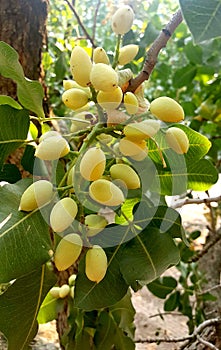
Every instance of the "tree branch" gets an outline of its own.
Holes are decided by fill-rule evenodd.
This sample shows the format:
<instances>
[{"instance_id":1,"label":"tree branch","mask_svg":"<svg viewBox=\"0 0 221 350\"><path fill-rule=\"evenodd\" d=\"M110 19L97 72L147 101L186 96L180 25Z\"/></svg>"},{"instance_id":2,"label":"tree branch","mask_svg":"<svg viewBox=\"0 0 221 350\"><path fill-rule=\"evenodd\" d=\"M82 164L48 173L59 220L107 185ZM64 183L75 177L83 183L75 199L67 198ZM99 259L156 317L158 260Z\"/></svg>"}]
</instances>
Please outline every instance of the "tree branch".
<instances>
[{"instance_id":1,"label":"tree branch","mask_svg":"<svg viewBox=\"0 0 221 350\"><path fill-rule=\"evenodd\" d=\"M165 342L170 343L175 342L182 342L188 340L192 340L198 336L204 329L210 326L217 324L221 322L221 318L220 317L216 317L218 318L215 318L208 320L205 321L198 326L193 333L187 336L182 337L178 338L155 338L139 339L134 342L137 343L156 343Z\"/></svg>"},{"instance_id":2,"label":"tree branch","mask_svg":"<svg viewBox=\"0 0 221 350\"><path fill-rule=\"evenodd\" d=\"M210 197L202 199L196 198L197 199L186 198L184 201L176 203L177 204L172 205L172 208L175 209L181 207L185 205L192 204L205 204L207 205L213 202L217 202L221 201L221 195L214 197Z\"/></svg>"},{"instance_id":3,"label":"tree branch","mask_svg":"<svg viewBox=\"0 0 221 350\"><path fill-rule=\"evenodd\" d=\"M166 26L160 33L156 39L151 46L147 53L144 65L142 70L138 75L138 76L131 80L127 89L127 91L131 91L134 92L144 81L149 79L151 73L157 62L157 58L160 51L163 47L165 47L168 41L179 24L182 22L183 18L181 11L182 10L178 10L173 16L169 22Z\"/></svg>"},{"instance_id":4,"label":"tree branch","mask_svg":"<svg viewBox=\"0 0 221 350\"><path fill-rule=\"evenodd\" d=\"M69 0L63 0L67 3L71 10L74 14L77 20L79 25L82 29L86 37L91 43L93 48L96 48L96 46L93 39L88 32L85 27L79 16L76 11L74 7L70 2Z\"/></svg>"}]
</instances>

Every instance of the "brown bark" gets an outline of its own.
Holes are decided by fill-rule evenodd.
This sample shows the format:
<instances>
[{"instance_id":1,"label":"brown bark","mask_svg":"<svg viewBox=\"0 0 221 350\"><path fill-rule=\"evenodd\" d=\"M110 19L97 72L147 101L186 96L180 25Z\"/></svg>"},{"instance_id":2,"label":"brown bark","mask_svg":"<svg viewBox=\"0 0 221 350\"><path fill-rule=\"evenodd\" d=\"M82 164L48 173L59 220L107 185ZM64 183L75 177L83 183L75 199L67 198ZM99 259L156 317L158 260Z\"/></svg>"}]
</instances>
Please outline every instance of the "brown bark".
<instances>
[{"instance_id":1,"label":"brown bark","mask_svg":"<svg viewBox=\"0 0 221 350\"><path fill-rule=\"evenodd\" d=\"M42 74L41 61L42 48L46 43L46 30L47 8L48 0L0 0L1 9L0 14L0 40L9 44L18 52L21 64L24 70L25 76L30 79L37 80L41 79ZM4 94L9 95L15 98L16 96L16 86L10 79L6 79L0 76L0 94Z\"/></svg>"}]
</instances>

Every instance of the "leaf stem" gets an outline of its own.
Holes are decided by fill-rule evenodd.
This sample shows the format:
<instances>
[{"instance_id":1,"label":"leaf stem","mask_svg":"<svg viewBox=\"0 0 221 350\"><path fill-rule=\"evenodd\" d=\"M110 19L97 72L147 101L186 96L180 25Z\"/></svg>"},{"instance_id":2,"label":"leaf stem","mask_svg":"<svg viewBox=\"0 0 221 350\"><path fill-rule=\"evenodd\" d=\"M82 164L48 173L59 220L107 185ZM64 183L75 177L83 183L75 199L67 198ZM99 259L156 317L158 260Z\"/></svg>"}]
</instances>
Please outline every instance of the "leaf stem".
<instances>
[{"instance_id":1,"label":"leaf stem","mask_svg":"<svg viewBox=\"0 0 221 350\"><path fill-rule=\"evenodd\" d=\"M117 38L117 42L116 47L115 54L112 66L113 69L115 69L118 63L119 55L120 48L121 44L122 36L121 34L118 34Z\"/></svg>"}]
</instances>

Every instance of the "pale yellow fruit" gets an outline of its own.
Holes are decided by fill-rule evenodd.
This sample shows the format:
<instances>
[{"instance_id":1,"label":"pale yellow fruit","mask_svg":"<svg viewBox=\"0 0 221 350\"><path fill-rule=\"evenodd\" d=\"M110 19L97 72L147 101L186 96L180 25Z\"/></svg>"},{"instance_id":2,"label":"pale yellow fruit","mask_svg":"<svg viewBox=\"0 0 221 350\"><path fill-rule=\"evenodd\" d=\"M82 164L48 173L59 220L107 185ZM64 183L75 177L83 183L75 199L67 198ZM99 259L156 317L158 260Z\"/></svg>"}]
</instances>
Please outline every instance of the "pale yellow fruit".
<instances>
[{"instance_id":1,"label":"pale yellow fruit","mask_svg":"<svg viewBox=\"0 0 221 350\"><path fill-rule=\"evenodd\" d=\"M186 154L189 148L189 140L185 132L179 128L175 127L171 127L166 131L166 135L165 135L167 143L175 152L179 154Z\"/></svg>"},{"instance_id":2,"label":"pale yellow fruit","mask_svg":"<svg viewBox=\"0 0 221 350\"><path fill-rule=\"evenodd\" d=\"M31 211L37 208L42 206L47 203L52 199L53 193L53 186L49 181L45 180L40 180L36 182L35 182L28 187L24 192L21 197L19 208L19 210L26 211Z\"/></svg>"},{"instance_id":3,"label":"pale yellow fruit","mask_svg":"<svg viewBox=\"0 0 221 350\"><path fill-rule=\"evenodd\" d=\"M63 80L63 86L65 90L67 90L73 88L77 88L83 91L87 94L88 98L91 98L91 91L89 87L83 87L80 85L75 81L70 79L71 80Z\"/></svg>"},{"instance_id":4,"label":"pale yellow fruit","mask_svg":"<svg viewBox=\"0 0 221 350\"><path fill-rule=\"evenodd\" d=\"M70 61L71 72L75 81L80 85L84 87L86 87L90 85L90 74L92 67L92 63L90 58L86 51L81 47L76 45L72 51Z\"/></svg>"},{"instance_id":5,"label":"pale yellow fruit","mask_svg":"<svg viewBox=\"0 0 221 350\"><path fill-rule=\"evenodd\" d=\"M133 156L130 156L131 159L132 157L132 159L137 161L141 161L145 159L148 153L148 150L147 145L141 152Z\"/></svg>"},{"instance_id":6,"label":"pale yellow fruit","mask_svg":"<svg viewBox=\"0 0 221 350\"><path fill-rule=\"evenodd\" d=\"M111 166L110 170L110 174L113 180L118 179L119 179L123 181L128 189L135 189L140 188L140 181L139 177L135 171L132 167L126 164L115 164Z\"/></svg>"},{"instance_id":7,"label":"pale yellow fruit","mask_svg":"<svg viewBox=\"0 0 221 350\"><path fill-rule=\"evenodd\" d=\"M92 147L87 150L83 156L80 162L80 173L83 178L89 181L93 181L99 179L103 174L105 169L106 163L106 158L104 153L101 149L96 147Z\"/></svg>"},{"instance_id":8,"label":"pale yellow fruit","mask_svg":"<svg viewBox=\"0 0 221 350\"><path fill-rule=\"evenodd\" d=\"M128 114L132 114L132 115L137 113L139 106L139 104L136 96L131 92L128 92L124 94L124 103L126 110Z\"/></svg>"},{"instance_id":9,"label":"pale yellow fruit","mask_svg":"<svg viewBox=\"0 0 221 350\"><path fill-rule=\"evenodd\" d=\"M123 97L123 93L120 87L117 87L114 91L108 92L103 91L99 91L97 95L97 101L99 105L103 108L107 110L111 110L115 109L119 106L121 102Z\"/></svg>"},{"instance_id":10,"label":"pale yellow fruit","mask_svg":"<svg viewBox=\"0 0 221 350\"><path fill-rule=\"evenodd\" d=\"M108 223L106 219L102 216L97 214L90 214L85 217L85 224L87 227L87 236L90 237L94 236L100 232L106 227Z\"/></svg>"},{"instance_id":11,"label":"pale yellow fruit","mask_svg":"<svg viewBox=\"0 0 221 350\"><path fill-rule=\"evenodd\" d=\"M48 131L44 133L43 133L39 139L39 143L46 139L47 138L55 136L60 137L62 137L60 133L56 131L50 130L52 131Z\"/></svg>"},{"instance_id":12,"label":"pale yellow fruit","mask_svg":"<svg viewBox=\"0 0 221 350\"><path fill-rule=\"evenodd\" d=\"M57 299L60 298L59 294L60 290L60 287L52 287L49 292L52 297Z\"/></svg>"},{"instance_id":13,"label":"pale yellow fruit","mask_svg":"<svg viewBox=\"0 0 221 350\"><path fill-rule=\"evenodd\" d=\"M60 298L64 298L68 296L70 292L70 288L69 285L65 284L63 284L60 288L59 292L59 296Z\"/></svg>"},{"instance_id":14,"label":"pale yellow fruit","mask_svg":"<svg viewBox=\"0 0 221 350\"><path fill-rule=\"evenodd\" d=\"M68 279L68 282L70 286L73 286L75 283L77 275L76 274L72 274Z\"/></svg>"},{"instance_id":15,"label":"pale yellow fruit","mask_svg":"<svg viewBox=\"0 0 221 350\"><path fill-rule=\"evenodd\" d=\"M67 185L69 186L73 186L74 188L74 179L75 169L75 165L69 170L67 178Z\"/></svg>"},{"instance_id":16,"label":"pale yellow fruit","mask_svg":"<svg viewBox=\"0 0 221 350\"><path fill-rule=\"evenodd\" d=\"M54 206L50 214L50 224L52 228L55 232L61 232L63 231L71 225L77 214L78 209L77 205L75 201L69 197L59 200Z\"/></svg>"},{"instance_id":17,"label":"pale yellow fruit","mask_svg":"<svg viewBox=\"0 0 221 350\"><path fill-rule=\"evenodd\" d=\"M126 156L135 156L139 154L144 150L146 146L146 142L144 140L135 142L130 139L126 137L123 137L119 142L119 149L122 154Z\"/></svg>"},{"instance_id":18,"label":"pale yellow fruit","mask_svg":"<svg viewBox=\"0 0 221 350\"><path fill-rule=\"evenodd\" d=\"M125 6L120 7L114 14L112 18L112 24L111 22L113 32L118 35L127 33L131 28L133 23L134 17L134 13L131 7L127 5L123 5Z\"/></svg>"},{"instance_id":19,"label":"pale yellow fruit","mask_svg":"<svg viewBox=\"0 0 221 350\"><path fill-rule=\"evenodd\" d=\"M55 251L54 257L54 261L56 268L60 271L66 270L68 268L76 262L82 250L83 243L81 238L78 234L72 233L70 233L62 238L58 244Z\"/></svg>"},{"instance_id":20,"label":"pale yellow fruit","mask_svg":"<svg viewBox=\"0 0 221 350\"><path fill-rule=\"evenodd\" d=\"M57 136L45 137L39 144L36 148L35 152L35 156L43 160L55 160L63 157L69 153L70 149L70 147L68 143L64 138L59 135L60 136Z\"/></svg>"},{"instance_id":21,"label":"pale yellow fruit","mask_svg":"<svg viewBox=\"0 0 221 350\"><path fill-rule=\"evenodd\" d=\"M100 90L108 92L114 91L118 85L118 76L115 70L110 66L103 63L97 63L92 67L90 77L91 84L93 85L96 90Z\"/></svg>"},{"instance_id":22,"label":"pale yellow fruit","mask_svg":"<svg viewBox=\"0 0 221 350\"><path fill-rule=\"evenodd\" d=\"M96 63L100 63L109 64L109 59L105 50L101 47L97 47L97 49L96 47L93 53L93 62Z\"/></svg>"},{"instance_id":23,"label":"pale yellow fruit","mask_svg":"<svg viewBox=\"0 0 221 350\"><path fill-rule=\"evenodd\" d=\"M87 93L80 89L76 88L72 88L67 90L62 94L62 100L65 105L69 108L75 110L76 110L84 106L88 103L88 97Z\"/></svg>"},{"instance_id":24,"label":"pale yellow fruit","mask_svg":"<svg viewBox=\"0 0 221 350\"><path fill-rule=\"evenodd\" d=\"M105 179L98 179L91 184L89 188L89 194L92 199L97 202L103 205L108 206L116 206L121 205L124 201L125 200L124 195L120 188L118 187L113 183Z\"/></svg>"},{"instance_id":25,"label":"pale yellow fruit","mask_svg":"<svg viewBox=\"0 0 221 350\"><path fill-rule=\"evenodd\" d=\"M179 122L183 120L184 118L184 112L182 106L173 99L171 98L166 96L162 96L162 97L157 98L150 103L150 112L154 115L160 120L166 122Z\"/></svg>"},{"instance_id":26,"label":"pale yellow fruit","mask_svg":"<svg viewBox=\"0 0 221 350\"><path fill-rule=\"evenodd\" d=\"M110 143L113 139L113 137L111 135L103 133L99 134L96 138L102 143L106 144Z\"/></svg>"},{"instance_id":27,"label":"pale yellow fruit","mask_svg":"<svg viewBox=\"0 0 221 350\"><path fill-rule=\"evenodd\" d=\"M81 112L74 116L73 121L72 119L71 124L70 131L74 133L85 129L91 125L90 121L85 119L85 118L87 114L86 112Z\"/></svg>"},{"instance_id":28,"label":"pale yellow fruit","mask_svg":"<svg viewBox=\"0 0 221 350\"><path fill-rule=\"evenodd\" d=\"M99 245L95 245L87 251L85 261L85 272L88 279L94 282L99 283L105 276L107 269L107 257L105 252L102 247L98 246Z\"/></svg>"},{"instance_id":29,"label":"pale yellow fruit","mask_svg":"<svg viewBox=\"0 0 221 350\"><path fill-rule=\"evenodd\" d=\"M124 133L127 138L133 141L141 141L149 138L155 136L155 134L159 131L160 127L160 123L158 121L154 120L146 120L144 121L135 123L131 123L125 126L124 129Z\"/></svg>"},{"instance_id":30,"label":"pale yellow fruit","mask_svg":"<svg viewBox=\"0 0 221 350\"><path fill-rule=\"evenodd\" d=\"M130 44L125 46L124 46L120 48L119 53L118 61L119 65L124 65L130 62L134 59L137 54L139 50L139 46L138 45Z\"/></svg>"},{"instance_id":31,"label":"pale yellow fruit","mask_svg":"<svg viewBox=\"0 0 221 350\"><path fill-rule=\"evenodd\" d=\"M72 286L70 288L70 293L69 293L72 299L74 299L75 288L76 287Z\"/></svg>"}]
</instances>

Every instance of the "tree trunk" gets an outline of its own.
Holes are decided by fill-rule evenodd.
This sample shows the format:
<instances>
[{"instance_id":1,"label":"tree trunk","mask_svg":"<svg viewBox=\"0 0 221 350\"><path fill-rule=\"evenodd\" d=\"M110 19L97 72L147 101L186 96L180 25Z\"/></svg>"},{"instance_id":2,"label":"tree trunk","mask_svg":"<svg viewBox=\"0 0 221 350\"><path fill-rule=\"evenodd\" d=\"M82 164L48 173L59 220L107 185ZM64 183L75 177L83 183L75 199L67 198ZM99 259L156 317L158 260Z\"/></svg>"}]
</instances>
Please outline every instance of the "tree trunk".
<instances>
[{"instance_id":1,"label":"tree trunk","mask_svg":"<svg viewBox=\"0 0 221 350\"><path fill-rule=\"evenodd\" d=\"M29 78L29 79L38 80L42 78L41 60L42 49L46 42L46 25L48 0L0 0L1 5L0 18L0 40L9 44L18 52L20 61L24 70L25 76ZM0 77L0 94L10 95L15 98L16 96L16 85L11 80Z\"/></svg>"}]
</instances>

